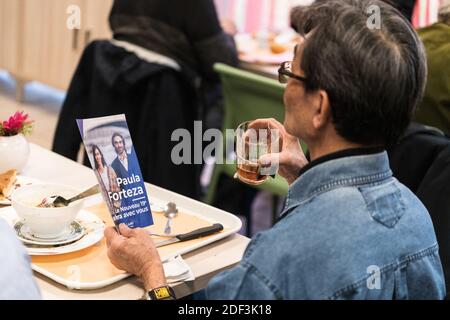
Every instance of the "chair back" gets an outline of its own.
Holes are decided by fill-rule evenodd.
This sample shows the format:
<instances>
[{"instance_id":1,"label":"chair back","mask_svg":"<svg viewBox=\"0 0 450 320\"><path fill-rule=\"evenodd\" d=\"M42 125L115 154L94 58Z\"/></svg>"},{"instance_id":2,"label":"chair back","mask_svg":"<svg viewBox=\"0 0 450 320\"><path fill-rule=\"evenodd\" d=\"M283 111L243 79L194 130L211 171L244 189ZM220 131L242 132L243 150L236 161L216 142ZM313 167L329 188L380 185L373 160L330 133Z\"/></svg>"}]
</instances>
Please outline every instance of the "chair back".
<instances>
[{"instance_id":1,"label":"chair back","mask_svg":"<svg viewBox=\"0 0 450 320\"><path fill-rule=\"evenodd\" d=\"M225 109L223 130L230 129L236 129L240 124L244 122L262 118L274 118L280 122L284 122L284 115L285 111L283 98L285 86L272 79L228 66L224 64L216 64L214 68L221 78ZM268 191L275 195L283 196L286 195L289 187L286 181L278 175L275 179L270 180L257 188ZM233 176L236 170L234 165L225 165L221 170L230 176ZM208 201L212 201L213 192L209 192Z\"/></svg>"},{"instance_id":2,"label":"chair back","mask_svg":"<svg viewBox=\"0 0 450 320\"><path fill-rule=\"evenodd\" d=\"M234 68L224 64L216 64L214 68L220 75L225 102L225 128L234 129L243 122L260 118L274 118L281 122L284 122L284 108L283 97L285 86L272 79Z\"/></svg>"}]
</instances>

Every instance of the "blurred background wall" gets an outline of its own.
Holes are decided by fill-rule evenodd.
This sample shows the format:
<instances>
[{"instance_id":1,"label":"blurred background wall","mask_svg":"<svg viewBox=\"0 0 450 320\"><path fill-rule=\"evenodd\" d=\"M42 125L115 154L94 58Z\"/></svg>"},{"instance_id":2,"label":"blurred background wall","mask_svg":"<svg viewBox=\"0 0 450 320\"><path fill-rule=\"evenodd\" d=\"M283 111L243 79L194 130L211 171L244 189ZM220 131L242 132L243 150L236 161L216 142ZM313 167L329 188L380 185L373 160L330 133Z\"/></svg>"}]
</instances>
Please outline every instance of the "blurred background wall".
<instances>
[{"instance_id":1,"label":"blurred background wall","mask_svg":"<svg viewBox=\"0 0 450 320\"><path fill-rule=\"evenodd\" d=\"M280 31L288 27L289 21L289 12L292 7L299 5L307 5L313 2L313 0L215 0L219 13L222 18L228 18L235 21L239 31L247 33L266 31ZM418 28L427 26L437 21L438 10L440 0L416 0L416 2L413 19L413 25Z\"/></svg>"}]
</instances>

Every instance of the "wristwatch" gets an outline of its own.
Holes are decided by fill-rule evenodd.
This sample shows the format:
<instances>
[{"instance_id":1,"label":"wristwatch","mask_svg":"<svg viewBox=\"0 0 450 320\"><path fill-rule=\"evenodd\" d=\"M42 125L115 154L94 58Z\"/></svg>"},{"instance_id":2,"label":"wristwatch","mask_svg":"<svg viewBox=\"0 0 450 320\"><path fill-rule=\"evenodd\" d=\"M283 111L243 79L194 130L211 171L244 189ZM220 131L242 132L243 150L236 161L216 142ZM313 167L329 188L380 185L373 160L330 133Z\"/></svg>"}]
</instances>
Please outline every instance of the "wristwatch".
<instances>
[{"instance_id":1,"label":"wristwatch","mask_svg":"<svg viewBox=\"0 0 450 320\"><path fill-rule=\"evenodd\" d=\"M176 298L175 294L173 290L170 286L165 286L157 288L156 288L148 292L146 296L147 300L176 300Z\"/></svg>"}]
</instances>

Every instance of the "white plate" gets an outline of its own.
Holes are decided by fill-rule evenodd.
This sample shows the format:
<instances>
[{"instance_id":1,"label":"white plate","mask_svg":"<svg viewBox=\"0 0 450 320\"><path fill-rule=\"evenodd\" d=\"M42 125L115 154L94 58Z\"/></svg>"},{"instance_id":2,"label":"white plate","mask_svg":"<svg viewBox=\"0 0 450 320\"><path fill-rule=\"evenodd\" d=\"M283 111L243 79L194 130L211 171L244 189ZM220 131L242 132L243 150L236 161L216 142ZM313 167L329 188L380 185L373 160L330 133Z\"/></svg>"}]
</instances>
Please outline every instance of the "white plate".
<instances>
[{"instance_id":1,"label":"white plate","mask_svg":"<svg viewBox=\"0 0 450 320\"><path fill-rule=\"evenodd\" d=\"M36 179L24 176L22 176L18 175L14 186L14 190L13 191L21 187L21 186L34 184L39 183L40 183L40 181ZM6 199L0 200L0 205L11 205L11 199L7 198Z\"/></svg>"},{"instance_id":2,"label":"white plate","mask_svg":"<svg viewBox=\"0 0 450 320\"><path fill-rule=\"evenodd\" d=\"M86 230L79 222L75 221L71 224L63 234L55 238L49 239L45 239L37 237L33 234L29 228L25 225L23 221L18 221L14 226L14 228L18 237L24 244L29 245L42 246L47 247L67 245L75 242L79 240L86 234Z\"/></svg>"},{"instance_id":3,"label":"white plate","mask_svg":"<svg viewBox=\"0 0 450 320\"><path fill-rule=\"evenodd\" d=\"M104 222L94 214L82 209L75 220L86 230L85 236L73 243L66 245L55 247L27 247L27 250L30 255L38 256L47 255L57 255L70 253L82 250L94 245L103 239L105 226ZM11 207L1 210L0 216L6 220L12 228L20 220L14 209Z\"/></svg>"}]
</instances>

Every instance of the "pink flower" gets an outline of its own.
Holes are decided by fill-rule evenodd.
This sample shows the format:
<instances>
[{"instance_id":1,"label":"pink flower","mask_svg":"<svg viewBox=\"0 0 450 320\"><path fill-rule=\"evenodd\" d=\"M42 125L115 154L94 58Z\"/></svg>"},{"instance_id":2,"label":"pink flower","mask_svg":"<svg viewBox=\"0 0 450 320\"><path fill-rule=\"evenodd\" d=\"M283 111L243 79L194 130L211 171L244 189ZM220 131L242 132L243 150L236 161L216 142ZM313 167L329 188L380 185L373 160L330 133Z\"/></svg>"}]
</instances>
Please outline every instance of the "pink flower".
<instances>
[{"instance_id":1,"label":"pink flower","mask_svg":"<svg viewBox=\"0 0 450 320\"><path fill-rule=\"evenodd\" d=\"M26 134L30 132L32 128L33 121L29 121L28 118L29 116L23 112L17 112L6 121L3 121L0 125L0 135L7 136L11 136L16 135L20 133Z\"/></svg>"}]
</instances>

